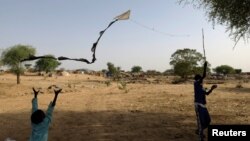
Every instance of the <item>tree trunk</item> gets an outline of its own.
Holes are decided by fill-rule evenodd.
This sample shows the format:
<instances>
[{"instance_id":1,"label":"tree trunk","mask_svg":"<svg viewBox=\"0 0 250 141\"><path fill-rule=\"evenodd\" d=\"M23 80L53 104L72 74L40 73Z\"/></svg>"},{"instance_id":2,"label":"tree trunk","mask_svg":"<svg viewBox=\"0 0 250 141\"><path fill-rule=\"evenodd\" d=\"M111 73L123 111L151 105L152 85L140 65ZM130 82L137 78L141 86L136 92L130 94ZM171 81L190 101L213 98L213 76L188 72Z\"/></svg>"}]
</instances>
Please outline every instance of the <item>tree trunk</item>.
<instances>
[{"instance_id":1,"label":"tree trunk","mask_svg":"<svg viewBox=\"0 0 250 141\"><path fill-rule=\"evenodd\" d=\"M20 84L20 73L15 74L17 75L17 84Z\"/></svg>"}]
</instances>

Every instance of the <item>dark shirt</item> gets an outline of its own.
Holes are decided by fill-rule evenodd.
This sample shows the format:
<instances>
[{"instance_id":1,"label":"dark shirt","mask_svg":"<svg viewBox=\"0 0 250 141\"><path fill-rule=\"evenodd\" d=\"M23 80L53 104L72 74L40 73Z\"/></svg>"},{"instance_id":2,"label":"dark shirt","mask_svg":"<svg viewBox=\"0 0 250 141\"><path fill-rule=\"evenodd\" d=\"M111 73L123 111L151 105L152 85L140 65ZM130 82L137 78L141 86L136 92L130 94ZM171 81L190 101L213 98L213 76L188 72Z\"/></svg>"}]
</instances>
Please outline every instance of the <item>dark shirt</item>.
<instances>
[{"instance_id":1,"label":"dark shirt","mask_svg":"<svg viewBox=\"0 0 250 141\"><path fill-rule=\"evenodd\" d=\"M201 103L202 104L206 104L206 92L203 88L202 84L200 83L203 83L199 81L195 81L194 84L194 102Z\"/></svg>"}]
</instances>

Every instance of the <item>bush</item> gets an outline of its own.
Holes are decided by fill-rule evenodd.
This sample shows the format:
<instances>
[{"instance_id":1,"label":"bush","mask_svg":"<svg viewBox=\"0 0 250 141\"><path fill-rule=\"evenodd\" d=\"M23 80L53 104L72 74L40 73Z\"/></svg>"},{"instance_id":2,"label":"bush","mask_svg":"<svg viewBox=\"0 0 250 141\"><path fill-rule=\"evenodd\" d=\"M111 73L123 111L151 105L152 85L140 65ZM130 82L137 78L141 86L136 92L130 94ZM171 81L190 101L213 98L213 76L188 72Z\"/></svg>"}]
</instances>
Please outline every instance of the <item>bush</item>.
<instances>
[{"instance_id":1,"label":"bush","mask_svg":"<svg viewBox=\"0 0 250 141\"><path fill-rule=\"evenodd\" d=\"M236 88L243 88L242 83L240 81L236 86Z\"/></svg>"},{"instance_id":2,"label":"bush","mask_svg":"<svg viewBox=\"0 0 250 141\"><path fill-rule=\"evenodd\" d=\"M187 79L175 77L172 82L172 84L180 84L186 82Z\"/></svg>"}]
</instances>

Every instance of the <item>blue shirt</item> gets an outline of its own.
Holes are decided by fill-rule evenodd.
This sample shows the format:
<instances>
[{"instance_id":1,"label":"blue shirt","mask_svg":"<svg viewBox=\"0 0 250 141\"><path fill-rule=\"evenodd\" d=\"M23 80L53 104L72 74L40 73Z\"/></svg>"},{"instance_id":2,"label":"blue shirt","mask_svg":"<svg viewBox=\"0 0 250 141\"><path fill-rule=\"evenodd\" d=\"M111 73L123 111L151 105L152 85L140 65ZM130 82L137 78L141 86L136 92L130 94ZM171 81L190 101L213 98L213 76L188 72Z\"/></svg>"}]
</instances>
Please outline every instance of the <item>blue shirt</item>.
<instances>
[{"instance_id":1,"label":"blue shirt","mask_svg":"<svg viewBox=\"0 0 250 141\"><path fill-rule=\"evenodd\" d=\"M52 102L51 102L48 107L46 114L46 116L42 122L38 124L36 124L32 123L32 133L30 137L29 141L47 141L48 139L48 132L49 126L51 122L52 118L52 115L54 108L52 105ZM37 110L38 110L37 98L34 98L32 101L32 113L33 113Z\"/></svg>"},{"instance_id":2,"label":"blue shirt","mask_svg":"<svg viewBox=\"0 0 250 141\"><path fill-rule=\"evenodd\" d=\"M202 104L206 104L206 92L203 88L202 84L201 83L203 82L199 81L195 81L194 84L194 94L195 92L194 97L194 102L201 103Z\"/></svg>"}]
</instances>

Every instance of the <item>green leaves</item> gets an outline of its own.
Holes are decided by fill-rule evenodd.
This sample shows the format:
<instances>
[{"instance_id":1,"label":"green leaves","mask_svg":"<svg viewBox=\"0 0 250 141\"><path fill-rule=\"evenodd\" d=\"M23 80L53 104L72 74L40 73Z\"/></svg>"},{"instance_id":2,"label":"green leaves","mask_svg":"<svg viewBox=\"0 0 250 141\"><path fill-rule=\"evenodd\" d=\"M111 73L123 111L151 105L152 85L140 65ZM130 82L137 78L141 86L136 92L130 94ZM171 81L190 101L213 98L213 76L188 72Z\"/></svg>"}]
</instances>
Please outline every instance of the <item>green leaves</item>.
<instances>
[{"instance_id":1,"label":"green leaves","mask_svg":"<svg viewBox=\"0 0 250 141\"><path fill-rule=\"evenodd\" d=\"M112 63L109 62L107 63L108 69L109 76L110 74L112 76L114 80L119 80L120 79L120 75L121 67L114 67L116 66Z\"/></svg>"},{"instance_id":2,"label":"green leaves","mask_svg":"<svg viewBox=\"0 0 250 141\"><path fill-rule=\"evenodd\" d=\"M195 49L191 49L185 48L184 49L180 49L178 50L173 54L172 54L170 59L171 61L170 60L170 65L171 65L175 66L178 62L182 62L182 61L191 63L191 64L195 66L198 65L198 62L204 59L201 53L197 52Z\"/></svg>"},{"instance_id":3,"label":"green leaves","mask_svg":"<svg viewBox=\"0 0 250 141\"><path fill-rule=\"evenodd\" d=\"M35 69L39 71L45 71L47 73L55 70L61 63L54 59L52 57L55 57L52 55L47 55L47 56L52 58L44 58L40 59L36 62Z\"/></svg>"},{"instance_id":4,"label":"green leaves","mask_svg":"<svg viewBox=\"0 0 250 141\"><path fill-rule=\"evenodd\" d=\"M11 68L14 67L18 67L21 60L26 58L30 55L34 55L36 51L32 46L26 45L17 45L13 46L9 48L4 51L3 50L2 57L1 56L2 60L2 61L4 65L7 65L11 67Z\"/></svg>"},{"instance_id":5,"label":"green leaves","mask_svg":"<svg viewBox=\"0 0 250 141\"><path fill-rule=\"evenodd\" d=\"M232 74L236 72L235 71L233 67L226 65L220 65L222 66L218 66L213 70L217 73L220 74L224 74L224 75L228 74Z\"/></svg>"},{"instance_id":6,"label":"green leaves","mask_svg":"<svg viewBox=\"0 0 250 141\"><path fill-rule=\"evenodd\" d=\"M230 36L232 36L236 42L241 38L250 38L250 1L248 0L180 0L181 2L192 3L195 5L200 5L197 7L202 7L205 9L210 21L212 21L214 25L215 23L227 26L227 31L231 32L230 33Z\"/></svg>"},{"instance_id":7,"label":"green leaves","mask_svg":"<svg viewBox=\"0 0 250 141\"><path fill-rule=\"evenodd\" d=\"M11 68L10 70L17 75L17 84L21 83L20 82L20 73L21 75L24 71L24 69L20 61L26 58L30 55L35 55L36 49L31 46L27 45L23 45L19 44L11 47L3 51L1 57L1 62L5 65L9 66Z\"/></svg>"},{"instance_id":8,"label":"green leaves","mask_svg":"<svg viewBox=\"0 0 250 141\"><path fill-rule=\"evenodd\" d=\"M142 71L142 67L138 66L133 66L131 69L132 74L133 73L137 73Z\"/></svg>"},{"instance_id":9,"label":"green leaves","mask_svg":"<svg viewBox=\"0 0 250 141\"><path fill-rule=\"evenodd\" d=\"M177 62L174 66L174 73L180 76L182 77L180 78L184 78L186 79L188 75L191 75L192 73L192 66L190 62L180 61L182 62Z\"/></svg>"},{"instance_id":10,"label":"green leaves","mask_svg":"<svg viewBox=\"0 0 250 141\"><path fill-rule=\"evenodd\" d=\"M173 66L174 74L181 76L181 77L186 79L189 75L196 74L196 73L200 74L202 73L201 64L202 66L204 62L204 58L201 53L197 52L195 49L191 49L185 48L184 49L180 49L175 52L171 55L170 61L170 65L172 65Z\"/></svg>"}]
</instances>

